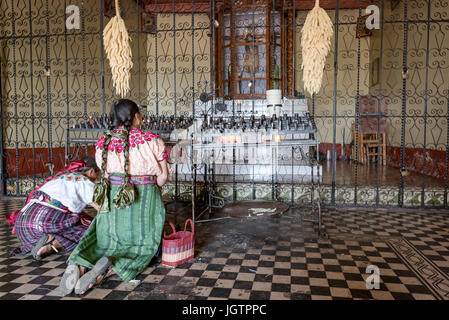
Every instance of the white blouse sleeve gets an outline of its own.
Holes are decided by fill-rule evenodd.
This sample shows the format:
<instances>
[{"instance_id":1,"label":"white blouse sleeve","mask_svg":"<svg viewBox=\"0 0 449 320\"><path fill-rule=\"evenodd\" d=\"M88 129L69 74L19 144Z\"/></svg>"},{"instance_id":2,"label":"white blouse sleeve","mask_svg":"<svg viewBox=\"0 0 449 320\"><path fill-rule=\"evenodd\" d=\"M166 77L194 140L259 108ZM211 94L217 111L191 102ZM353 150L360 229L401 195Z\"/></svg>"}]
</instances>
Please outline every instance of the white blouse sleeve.
<instances>
[{"instance_id":1,"label":"white blouse sleeve","mask_svg":"<svg viewBox=\"0 0 449 320\"><path fill-rule=\"evenodd\" d=\"M76 190L78 198L81 202L85 204L85 206L92 202L93 194L93 192L95 184L89 180L82 180L77 182L76 181L77 185Z\"/></svg>"}]
</instances>

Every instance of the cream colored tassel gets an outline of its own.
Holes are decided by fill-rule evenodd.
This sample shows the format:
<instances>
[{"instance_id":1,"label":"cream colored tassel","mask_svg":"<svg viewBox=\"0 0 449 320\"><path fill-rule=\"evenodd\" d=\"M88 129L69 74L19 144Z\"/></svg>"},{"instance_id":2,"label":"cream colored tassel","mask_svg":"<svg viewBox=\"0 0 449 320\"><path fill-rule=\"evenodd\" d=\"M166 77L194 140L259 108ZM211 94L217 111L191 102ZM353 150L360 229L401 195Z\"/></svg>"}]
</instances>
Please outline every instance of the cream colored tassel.
<instances>
[{"instance_id":1,"label":"cream colored tassel","mask_svg":"<svg viewBox=\"0 0 449 320\"><path fill-rule=\"evenodd\" d=\"M124 21L120 16L118 0L115 0L116 10L116 16L113 17L105 27L103 33L103 38L106 55L110 63L112 75L113 84L116 90L116 93L122 97L126 96L130 89L129 87L130 71L133 65L132 58L132 53L130 43L130 39Z\"/></svg>"},{"instance_id":2,"label":"cream colored tassel","mask_svg":"<svg viewBox=\"0 0 449 320\"><path fill-rule=\"evenodd\" d=\"M327 56L330 50L330 41L333 34L333 25L331 20L325 10L319 7L319 0L316 0L315 6L308 14L301 32L302 62L304 89L308 91L311 94L318 93L321 87L324 67Z\"/></svg>"}]
</instances>

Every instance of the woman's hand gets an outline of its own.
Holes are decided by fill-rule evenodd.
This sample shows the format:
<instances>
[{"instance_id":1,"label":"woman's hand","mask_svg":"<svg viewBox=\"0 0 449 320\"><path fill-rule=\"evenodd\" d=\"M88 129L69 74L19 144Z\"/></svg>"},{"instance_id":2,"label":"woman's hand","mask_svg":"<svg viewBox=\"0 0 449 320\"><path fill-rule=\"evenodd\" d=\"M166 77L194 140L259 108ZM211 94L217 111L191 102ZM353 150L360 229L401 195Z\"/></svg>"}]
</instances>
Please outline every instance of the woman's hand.
<instances>
[{"instance_id":1,"label":"woman's hand","mask_svg":"<svg viewBox=\"0 0 449 320\"><path fill-rule=\"evenodd\" d=\"M96 204L92 202L88 204L90 205L90 206L94 208L98 213L99 210L99 206Z\"/></svg>"},{"instance_id":2,"label":"woman's hand","mask_svg":"<svg viewBox=\"0 0 449 320\"><path fill-rule=\"evenodd\" d=\"M167 161L166 159L160 162L159 162L161 166L162 172L158 177L157 175L157 184L161 189L166 182L168 178L168 168Z\"/></svg>"}]
</instances>

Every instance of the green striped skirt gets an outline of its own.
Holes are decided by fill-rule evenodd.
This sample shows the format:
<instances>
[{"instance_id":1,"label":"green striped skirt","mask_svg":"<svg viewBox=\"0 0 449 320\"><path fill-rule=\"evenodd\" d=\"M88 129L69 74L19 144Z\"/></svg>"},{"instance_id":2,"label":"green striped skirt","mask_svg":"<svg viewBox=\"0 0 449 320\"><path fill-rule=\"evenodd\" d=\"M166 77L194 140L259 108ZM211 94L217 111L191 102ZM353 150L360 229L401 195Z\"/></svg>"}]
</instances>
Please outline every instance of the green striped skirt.
<instances>
[{"instance_id":1,"label":"green striped skirt","mask_svg":"<svg viewBox=\"0 0 449 320\"><path fill-rule=\"evenodd\" d=\"M146 268L157 251L160 243L165 220L165 209L159 189L155 184L135 184L137 199L130 207L120 210L112 204L112 200L121 185L112 185L109 196L110 202L110 212L97 214L83 236L79 243L70 256L68 260L88 268L93 268L94 264L103 256L108 256L112 264L112 269L126 282L132 280Z\"/></svg>"}]
</instances>

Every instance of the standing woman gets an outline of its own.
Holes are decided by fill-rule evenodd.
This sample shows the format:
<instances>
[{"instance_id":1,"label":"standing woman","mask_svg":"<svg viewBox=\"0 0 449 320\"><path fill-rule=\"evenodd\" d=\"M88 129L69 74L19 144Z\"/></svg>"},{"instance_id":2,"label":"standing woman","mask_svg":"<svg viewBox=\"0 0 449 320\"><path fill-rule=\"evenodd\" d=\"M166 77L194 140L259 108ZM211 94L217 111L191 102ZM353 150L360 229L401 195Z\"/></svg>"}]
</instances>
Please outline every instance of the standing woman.
<instances>
[{"instance_id":1,"label":"standing woman","mask_svg":"<svg viewBox=\"0 0 449 320\"><path fill-rule=\"evenodd\" d=\"M114 103L110 114L111 128L96 143L96 162L102 170L102 177L95 187L93 200L99 207L99 211L81 240L68 259L68 266L61 280L60 288L63 295L70 294L74 288L76 294L82 294L94 285L113 272L119 275L122 280L127 282L133 279L145 269L157 251L160 243L165 219L165 209L159 188L165 184L168 176L165 148L163 141L153 132L144 132L139 129L143 120L138 107L133 101L121 99ZM92 269L85 273L86 268Z\"/></svg>"}]
</instances>

